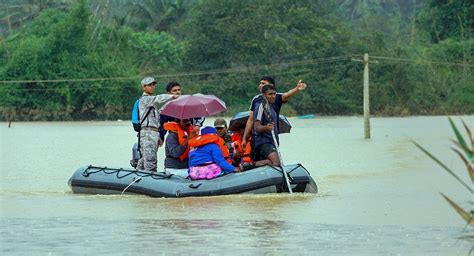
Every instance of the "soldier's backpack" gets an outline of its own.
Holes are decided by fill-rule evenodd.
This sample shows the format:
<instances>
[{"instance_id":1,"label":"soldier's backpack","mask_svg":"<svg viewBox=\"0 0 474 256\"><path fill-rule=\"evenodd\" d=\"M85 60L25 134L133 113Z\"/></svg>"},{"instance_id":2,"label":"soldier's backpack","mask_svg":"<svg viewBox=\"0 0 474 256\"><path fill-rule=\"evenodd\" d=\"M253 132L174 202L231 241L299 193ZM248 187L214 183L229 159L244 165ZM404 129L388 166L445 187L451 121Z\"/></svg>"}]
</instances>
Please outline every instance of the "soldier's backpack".
<instances>
[{"instance_id":1,"label":"soldier's backpack","mask_svg":"<svg viewBox=\"0 0 474 256\"><path fill-rule=\"evenodd\" d=\"M132 122L133 128L136 132L140 132L143 121L146 120L147 117L151 111L155 107L150 107L144 117L142 121L140 121L139 106L139 100L141 99L137 99L134 104L132 112Z\"/></svg>"}]
</instances>

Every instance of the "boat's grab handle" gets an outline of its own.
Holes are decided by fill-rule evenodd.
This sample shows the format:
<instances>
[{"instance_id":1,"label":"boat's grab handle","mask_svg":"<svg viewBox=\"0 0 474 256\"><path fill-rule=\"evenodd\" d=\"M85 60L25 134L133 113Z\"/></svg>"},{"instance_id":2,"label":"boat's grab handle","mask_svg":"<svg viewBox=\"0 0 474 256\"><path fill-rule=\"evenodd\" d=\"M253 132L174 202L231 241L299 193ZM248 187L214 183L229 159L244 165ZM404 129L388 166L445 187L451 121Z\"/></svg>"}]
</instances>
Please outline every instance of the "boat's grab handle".
<instances>
[{"instance_id":1,"label":"boat's grab handle","mask_svg":"<svg viewBox=\"0 0 474 256\"><path fill-rule=\"evenodd\" d=\"M200 188L198 187L202 185L202 183L198 183L200 184L191 184L190 183L189 188L195 189Z\"/></svg>"}]
</instances>

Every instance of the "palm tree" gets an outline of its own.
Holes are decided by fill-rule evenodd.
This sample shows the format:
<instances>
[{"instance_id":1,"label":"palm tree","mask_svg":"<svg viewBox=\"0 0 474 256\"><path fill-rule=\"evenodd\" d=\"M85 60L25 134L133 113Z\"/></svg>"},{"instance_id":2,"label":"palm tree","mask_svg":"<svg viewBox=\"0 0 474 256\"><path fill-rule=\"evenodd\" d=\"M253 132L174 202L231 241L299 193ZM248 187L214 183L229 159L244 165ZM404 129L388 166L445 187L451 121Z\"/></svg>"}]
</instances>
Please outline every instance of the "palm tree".
<instances>
[{"instance_id":1,"label":"palm tree","mask_svg":"<svg viewBox=\"0 0 474 256\"><path fill-rule=\"evenodd\" d=\"M12 1L4 2L0 4L0 34L4 37L8 36L14 28L18 27L27 22L35 18L41 11L51 8L65 8L68 4L69 1L63 0L30 0L22 1L16 0L18 1Z\"/></svg>"},{"instance_id":2,"label":"palm tree","mask_svg":"<svg viewBox=\"0 0 474 256\"><path fill-rule=\"evenodd\" d=\"M187 7L194 1L190 0L165 0L155 1L151 0L139 1L116 0L116 1L97 2L97 3L94 9L99 10L94 13L107 13L107 20L116 22L117 25L122 26L128 26L137 28L141 30L153 30L170 32L172 25L183 18L186 12Z\"/></svg>"}]
</instances>

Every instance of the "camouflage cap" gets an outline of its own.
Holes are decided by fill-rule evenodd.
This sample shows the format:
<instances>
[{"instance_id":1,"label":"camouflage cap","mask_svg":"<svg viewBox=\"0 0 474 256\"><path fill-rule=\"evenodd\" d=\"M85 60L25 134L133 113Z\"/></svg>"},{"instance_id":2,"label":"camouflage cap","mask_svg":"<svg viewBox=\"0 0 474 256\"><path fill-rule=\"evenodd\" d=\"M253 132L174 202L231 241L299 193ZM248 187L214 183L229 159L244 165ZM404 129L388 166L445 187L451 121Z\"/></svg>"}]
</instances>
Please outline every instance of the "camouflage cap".
<instances>
[{"instance_id":1,"label":"camouflage cap","mask_svg":"<svg viewBox=\"0 0 474 256\"><path fill-rule=\"evenodd\" d=\"M214 121L214 127L217 128L223 128L227 127L227 122L224 120L226 119L218 118Z\"/></svg>"},{"instance_id":2,"label":"camouflage cap","mask_svg":"<svg viewBox=\"0 0 474 256\"><path fill-rule=\"evenodd\" d=\"M156 80L152 77L144 77L146 78L142 79L141 84L143 86L150 84L154 82L156 83Z\"/></svg>"}]
</instances>

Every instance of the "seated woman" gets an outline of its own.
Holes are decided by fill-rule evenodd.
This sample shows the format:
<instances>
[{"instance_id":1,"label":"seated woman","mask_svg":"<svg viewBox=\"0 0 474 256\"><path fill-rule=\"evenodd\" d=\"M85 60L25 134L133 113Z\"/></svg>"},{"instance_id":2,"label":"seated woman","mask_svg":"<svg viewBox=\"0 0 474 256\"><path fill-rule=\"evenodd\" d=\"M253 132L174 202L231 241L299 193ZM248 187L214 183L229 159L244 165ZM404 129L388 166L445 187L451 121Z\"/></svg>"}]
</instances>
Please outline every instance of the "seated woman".
<instances>
[{"instance_id":1,"label":"seated woman","mask_svg":"<svg viewBox=\"0 0 474 256\"><path fill-rule=\"evenodd\" d=\"M231 161L225 159L225 150L222 145L226 145L221 141L222 139L216 133L216 128L207 126L201 130L201 135L193 138L189 140L188 144L191 148L189 154L189 177L194 180L201 179L211 179L233 172L238 172L240 168L232 166L229 162Z\"/></svg>"},{"instance_id":2,"label":"seated woman","mask_svg":"<svg viewBox=\"0 0 474 256\"><path fill-rule=\"evenodd\" d=\"M197 135L196 131L191 124L190 119L183 119L176 122L170 122L164 123L164 129L169 132L165 144L165 171L167 174L171 174L183 177L185 179L188 175L188 165L189 147L188 143L191 138Z\"/></svg>"}]
</instances>

